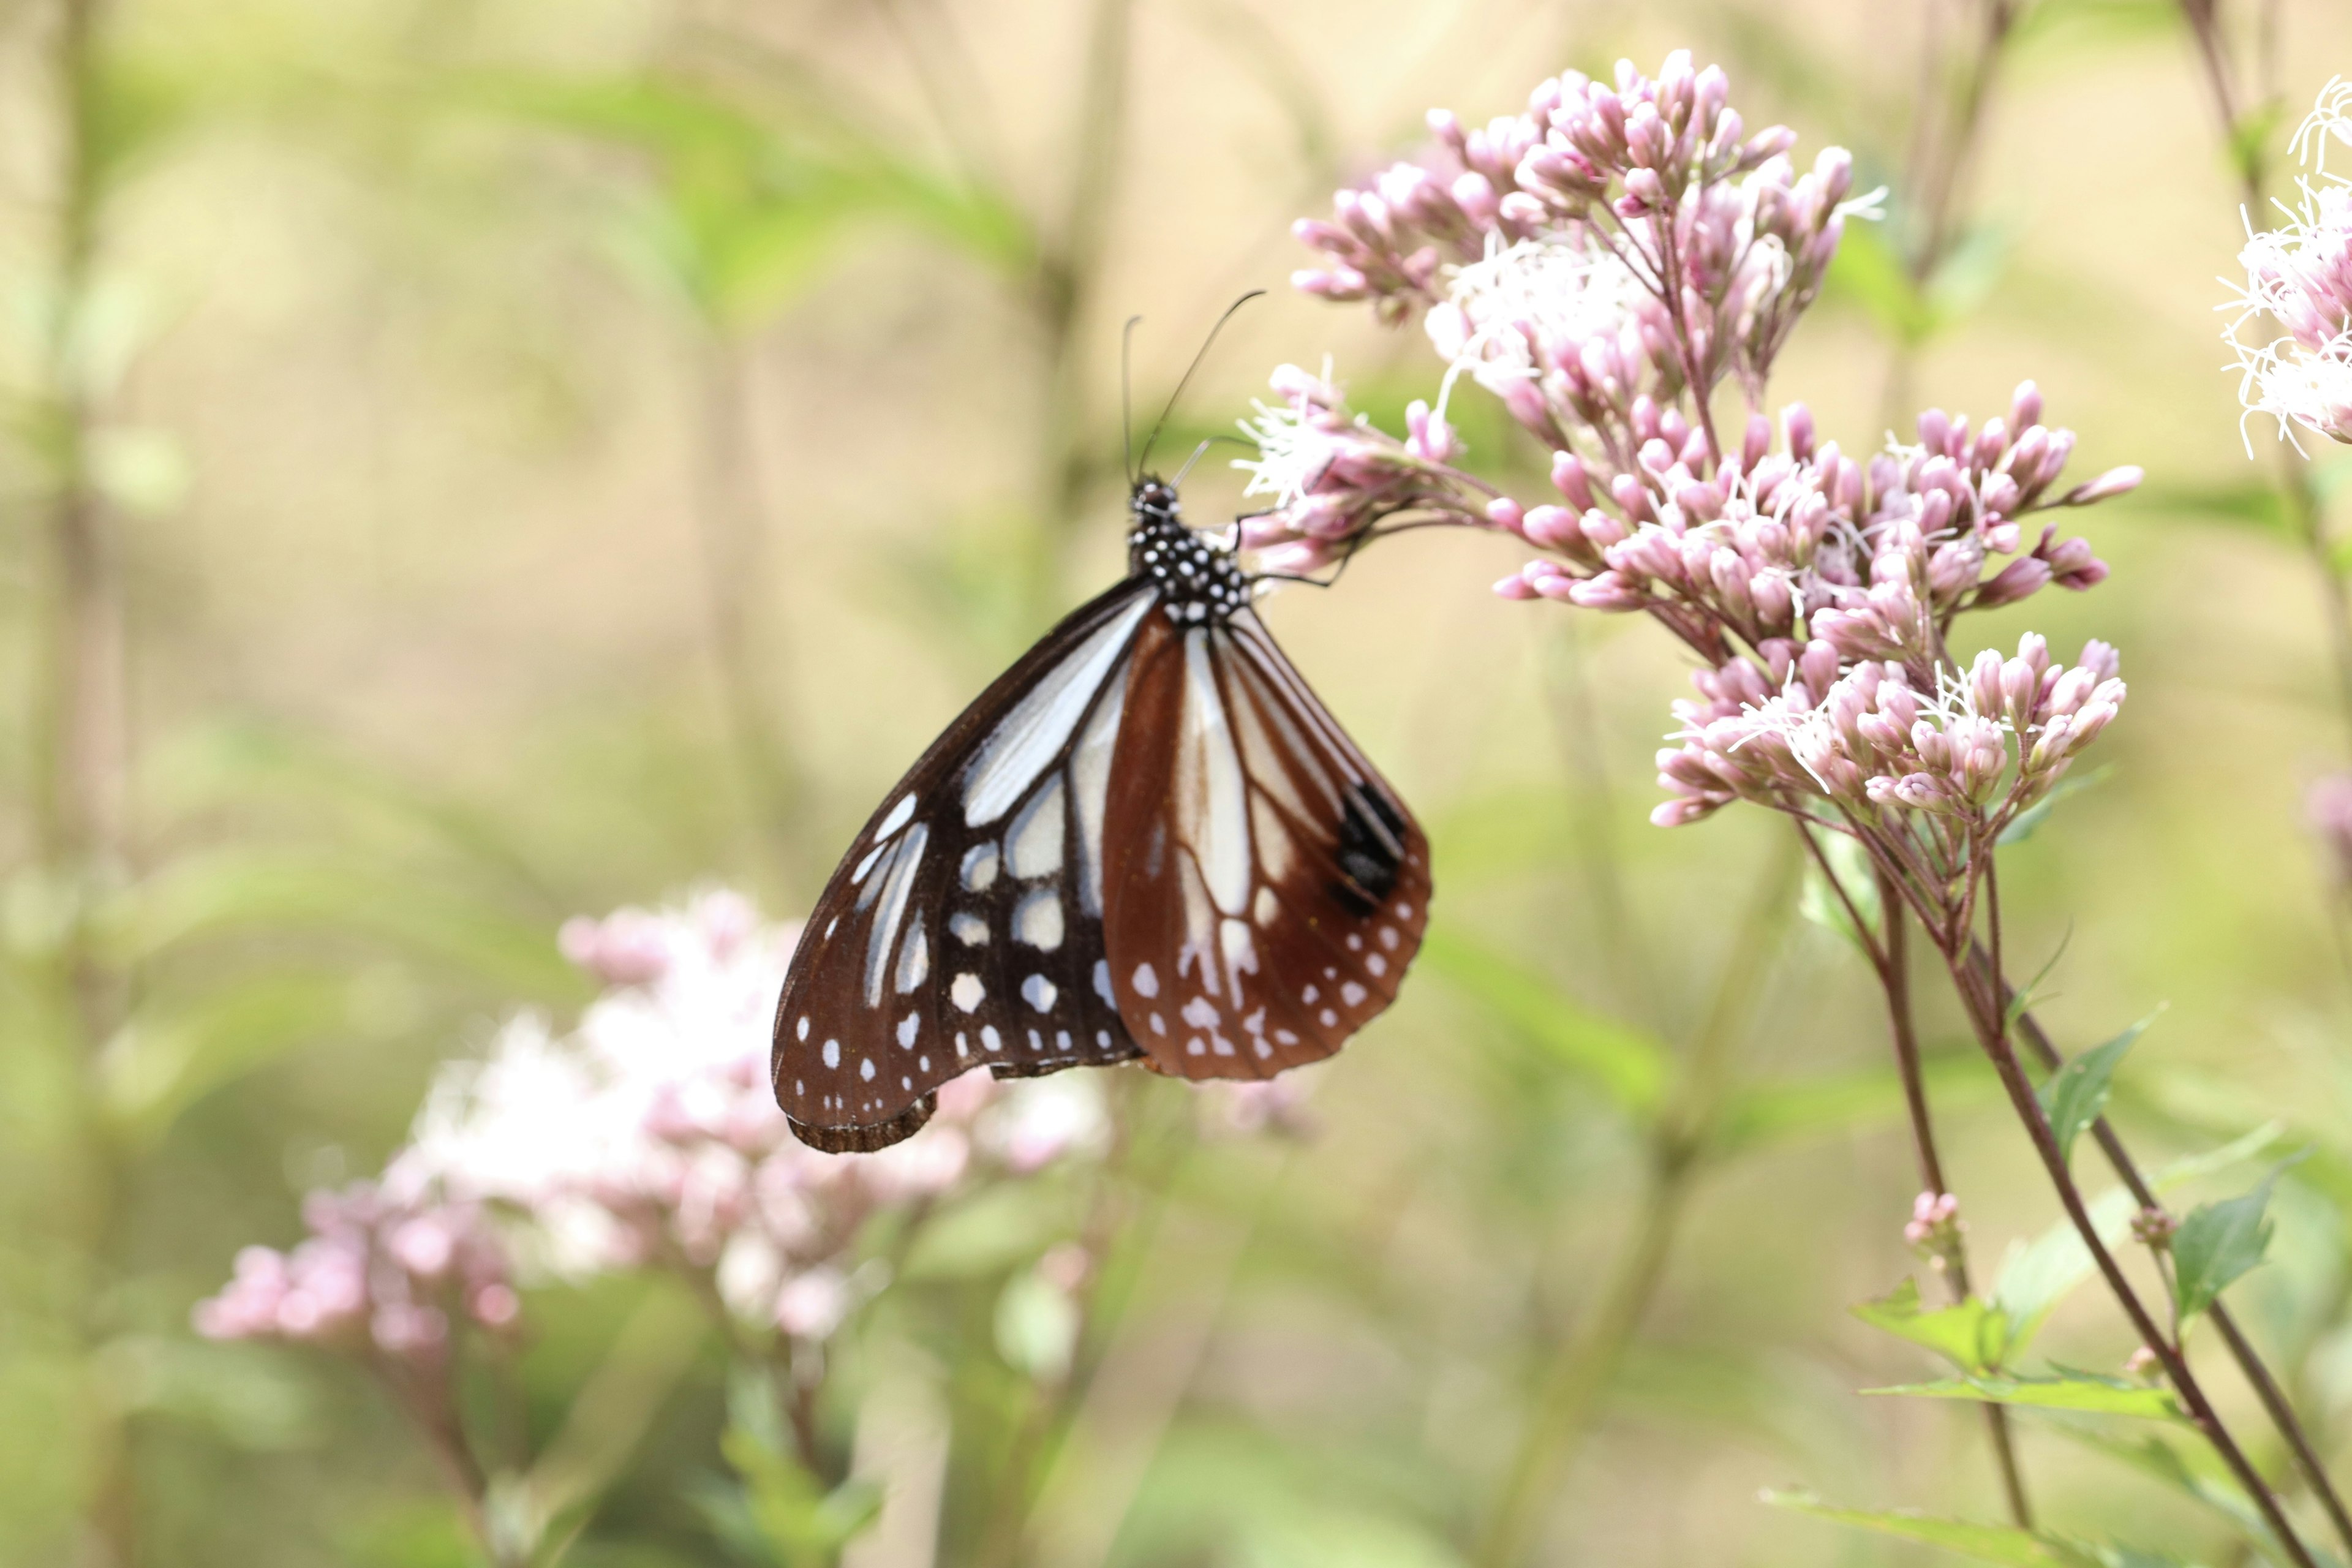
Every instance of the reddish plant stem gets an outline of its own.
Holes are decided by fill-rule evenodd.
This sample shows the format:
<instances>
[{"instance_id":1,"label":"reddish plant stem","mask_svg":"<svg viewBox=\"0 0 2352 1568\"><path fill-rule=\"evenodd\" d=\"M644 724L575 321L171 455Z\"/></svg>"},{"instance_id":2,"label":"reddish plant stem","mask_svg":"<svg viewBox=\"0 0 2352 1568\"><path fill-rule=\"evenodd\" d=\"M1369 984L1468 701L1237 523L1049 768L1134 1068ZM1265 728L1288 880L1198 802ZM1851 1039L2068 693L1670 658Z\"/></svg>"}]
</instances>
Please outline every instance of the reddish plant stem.
<instances>
[{"instance_id":1,"label":"reddish plant stem","mask_svg":"<svg viewBox=\"0 0 2352 1568\"><path fill-rule=\"evenodd\" d=\"M1882 935L1874 941L1868 925L1821 848L1810 825L1795 824L1806 848L1843 908L1886 998L1892 1042L1906 1098L1923 1189L1940 1194L1948 1192L1925 1088L1908 975L1907 919L1899 891L1883 870L1877 873L1882 913ZM2005 1407L1988 1403L1981 1406L2005 1500L2013 1521L2021 1530L2032 1528L2032 1514ZM1972 1289L1964 1244L1957 1240L1945 1258L1944 1279L1952 1302L1963 1301Z\"/></svg>"},{"instance_id":2,"label":"reddish plant stem","mask_svg":"<svg viewBox=\"0 0 2352 1568\"><path fill-rule=\"evenodd\" d=\"M1988 983L1990 976L1972 960L1977 946L1965 933L1954 933L1954 940L1939 943L1948 973L1979 1044L1990 1060L2077 1234L2137 1332L2158 1359L2191 1420L2215 1449L2296 1568L2317 1568L2274 1494L2224 1425L2182 1352L2149 1312L2102 1237L2074 1180L2065 1155L2010 1042L2003 986ZM1988 920L1998 922L1997 889L1987 900ZM1932 910L1920 910L1922 921L1934 931Z\"/></svg>"},{"instance_id":3,"label":"reddish plant stem","mask_svg":"<svg viewBox=\"0 0 2352 1568\"><path fill-rule=\"evenodd\" d=\"M2352 1518L2284 1391L2224 1303L2216 1300L2207 1313L2289 1448L2301 1473L2316 1496L2347 1552L2352 1553ZM2092 1125L2093 1137L2119 1179L2143 1208L2163 1211L2161 1201L2109 1122L2103 1117ZM2054 1072L2066 1059L2030 1011L2020 1011L2015 1029L2044 1068ZM1981 977L1992 973L1981 948L1971 949L1970 961ZM2016 994L2002 976L1997 987L2005 1006L2013 1005Z\"/></svg>"}]
</instances>

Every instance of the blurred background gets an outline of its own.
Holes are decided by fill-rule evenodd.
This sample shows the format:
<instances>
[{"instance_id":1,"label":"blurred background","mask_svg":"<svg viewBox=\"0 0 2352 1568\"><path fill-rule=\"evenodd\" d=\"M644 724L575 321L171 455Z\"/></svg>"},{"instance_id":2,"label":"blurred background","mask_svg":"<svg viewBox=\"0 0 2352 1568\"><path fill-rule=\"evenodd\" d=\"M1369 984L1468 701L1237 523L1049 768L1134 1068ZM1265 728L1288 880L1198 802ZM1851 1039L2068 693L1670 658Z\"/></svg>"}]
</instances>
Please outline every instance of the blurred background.
<instances>
[{"instance_id":1,"label":"blurred background","mask_svg":"<svg viewBox=\"0 0 2352 1568\"><path fill-rule=\"evenodd\" d=\"M1423 142L1423 112L1511 113L1544 76L1688 47L1725 67L1745 119L1851 148L1891 220L1860 226L1775 382L1852 451L1932 405L1989 416L2029 376L2081 440L2078 474L2144 463L2148 486L2085 522L2114 578L2088 596L2042 595L1988 632L2118 643L2135 700L2104 746L2112 772L2010 857L2011 940L2070 1049L2168 1002L2118 1091L2118 1117L2159 1160L2276 1122L2321 1151L2284 1193L2274 1264L2241 1290L2250 1323L2336 1453L2352 1407L2347 985L2336 869L2302 816L2305 787L2352 752L2325 615L2336 563L2311 521L2352 468L2324 453L2285 486L2266 429L2247 456L2219 330L2251 173L2267 182L2302 106L2352 54L2352 15L2322 0L2225 14L2240 94L2235 156L2181 11L2143 0L1606 5L1562 0L8 0L0 5L0 1562L420 1565L478 1562L414 1434L359 1371L294 1349L201 1342L186 1325L244 1243L293 1241L301 1192L374 1171L405 1132L430 1073L525 1006L566 1020L593 993L554 944L562 920L724 883L792 919L893 778L1010 657L1122 568L1118 325L1133 313L1135 405L1156 410L1223 307L1255 287L1177 411L1167 455L1233 424L1281 362L1323 363L1386 427L1437 382L1424 340L1288 291L1291 221ZM1429 952L1395 1008L1314 1079L1312 1138L1203 1146L1169 1181L1121 1342L1167 1347L1159 1376L1094 1384L1076 1464L1041 1499L1040 1562L1197 1564L1454 1564L1513 1460L1532 1387L1567 1344L1601 1347L1543 1513L1536 1560L1553 1564L1908 1563L1927 1552L1765 1507L1758 1489L1800 1482L1855 1504L1997 1518L1999 1499L1971 1413L1855 1392L1926 1374L1919 1353L1847 1317L1916 1268L1900 1233L1916 1187L1867 973L1809 907L1769 822L1650 828L1650 757L1686 674L1653 627L1491 598L1510 542L1423 532L1370 553L1334 594L1282 593L1265 614L1297 665L1429 825L1440 891ZM681 1372L569 1550L583 1565L737 1562L680 1497L716 1457L716 1353ZM2008 1115L1943 1013L1933 1026L1950 1163L1980 1259L2058 1217ZM2027 1426L2024 1457L2050 1519L2197 1553L2207 1520L2059 1429ZM531 1300L542 1330L519 1373L549 1421L630 1318L624 1279ZM2051 1331L2053 1359L2114 1370L2134 1345L2109 1302L2085 1294ZM1468 388L1456 408L1476 462L1533 497L1541 473ZM866 1564L971 1562L950 1522L854 1547ZM925 1352L945 1386L1000 1352L986 1333L941 1333ZM1664 1181L1649 1115L1663 1097L1706 1131ZM1241 507L1221 456L1187 486L1195 522Z\"/></svg>"}]
</instances>

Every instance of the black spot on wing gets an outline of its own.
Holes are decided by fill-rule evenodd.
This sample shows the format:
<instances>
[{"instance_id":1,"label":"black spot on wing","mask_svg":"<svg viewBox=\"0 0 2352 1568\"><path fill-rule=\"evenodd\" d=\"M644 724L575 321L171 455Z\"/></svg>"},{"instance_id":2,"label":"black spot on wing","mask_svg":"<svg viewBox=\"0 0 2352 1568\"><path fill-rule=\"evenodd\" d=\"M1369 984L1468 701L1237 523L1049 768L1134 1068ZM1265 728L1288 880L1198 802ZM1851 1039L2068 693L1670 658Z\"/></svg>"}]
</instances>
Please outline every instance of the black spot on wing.
<instances>
[{"instance_id":1,"label":"black spot on wing","mask_svg":"<svg viewBox=\"0 0 2352 1568\"><path fill-rule=\"evenodd\" d=\"M1343 876L1330 884L1330 892L1360 919L1370 917L1395 885L1402 862L1402 847L1406 835L1406 822L1380 792L1360 782L1347 786L1335 859Z\"/></svg>"}]
</instances>

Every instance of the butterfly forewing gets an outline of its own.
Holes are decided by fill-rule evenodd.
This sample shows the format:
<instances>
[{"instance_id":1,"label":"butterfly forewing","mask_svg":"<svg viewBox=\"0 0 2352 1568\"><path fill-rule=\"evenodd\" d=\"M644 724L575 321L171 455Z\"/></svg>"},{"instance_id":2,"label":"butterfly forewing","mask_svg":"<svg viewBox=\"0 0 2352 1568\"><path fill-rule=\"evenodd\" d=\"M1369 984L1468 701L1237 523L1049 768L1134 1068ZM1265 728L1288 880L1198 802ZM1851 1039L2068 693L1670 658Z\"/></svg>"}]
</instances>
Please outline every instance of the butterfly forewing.
<instances>
[{"instance_id":1,"label":"butterfly forewing","mask_svg":"<svg viewBox=\"0 0 2352 1568\"><path fill-rule=\"evenodd\" d=\"M1135 644L1107 820L1109 870L1104 936L1114 993L1130 1032L1159 1070L1191 1078L1260 1078L1328 1056L1391 1002L1424 931L1431 888L1426 841L1408 810L1305 686L1250 610L1189 626L1150 616Z\"/></svg>"},{"instance_id":2,"label":"butterfly forewing","mask_svg":"<svg viewBox=\"0 0 2352 1568\"><path fill-rule=\"evenodd\" d=\"M803 1141L833 1151L877 1149L912 1133L929 1115L938 1086L977 1065L1016 1077L1136 1057L1112 998L1102 932L1106 809L1133 646L1159 595L1150 583L1130 578L1067 617L967 709L893 790L851 847L805 927L780 998L771 1061L777 1099Z\"/></svg>"}]
</instances>

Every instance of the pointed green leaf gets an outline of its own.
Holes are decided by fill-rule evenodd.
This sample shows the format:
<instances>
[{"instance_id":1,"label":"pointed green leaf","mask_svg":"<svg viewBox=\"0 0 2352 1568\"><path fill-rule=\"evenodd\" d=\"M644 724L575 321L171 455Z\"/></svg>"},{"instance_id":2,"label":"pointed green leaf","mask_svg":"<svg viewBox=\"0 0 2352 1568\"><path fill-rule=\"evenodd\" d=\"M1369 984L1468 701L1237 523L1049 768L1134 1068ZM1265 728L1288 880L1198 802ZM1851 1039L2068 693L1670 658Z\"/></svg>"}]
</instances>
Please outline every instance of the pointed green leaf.
<instances>
[{"instance_id":1,"label":"pointed green leaf","mask_svg":"<svg viewBox=\"0 0 2352 1568\"><path fill-rule=\"evenodd\" d=\"M1864 1394L1978 1401L1981 1403L2093 1412L2156 1419L2181 1418L2182 1410L2168 1389L2076 1371L2063 1371L2050 1377L1974 1377L1863 1390Z\"/></svg>"},{"instance_id":2,"label":"pointed green leaf","mask_svg":"<svg viewBox=\"0 0 2352 1568\"><path fill-rule=\"evenodd\" d=\"M1932 1517L1906 1510L1866 1510L1832 1506L1806 1492L1766 1490L1761 1500L1773 1506L1853 1528L1942 1547L1966 1558L2018 1568L2097 1568L2097 1558L2071 1543L2010 1526L1990 1525Z\"/></svg>"},{"instance_id":3,"label":"pointed green leaf","mask_svg":"<svg viewBox=\"0 0 2352 1568\"><path fill-rule=\"evenodd\" d=\"M2011 1325L2012 1355L2029 1343L2057 1302L2094 1272L2095 1265L2071 1221L2061 1219L2030 1244L2013 1243L2002 1264L1991 1297L2007 1312ZM2273 1123L2220 1148L2168 1164L2151 1174L2150 1184L2159 1193L2252 1158L2278 1139L2283 1129ZM2112 1246L2126 1234L2138 1204L2128 1191L2118 1187L2103 1193L2088 1205L2095 1229L2103 1241Z\"/></svg>"},{"instance_id":4,"label":"pointed green leaf","mask_svg":"<svg viewBox=\"0 0 2352 1568\"><path fill-rule=\"evenodd\" d=\"M1923 1346L1949 1360L1966 1373L1984 1373L1999 1367L2008 1346L2009 1321L2000 1309L1974 1296L1938 1310L1923 1310L1916 1283L1907 1278L1886 1297L1849 1309L1858 1320Z\"/></svg>"},{"instance_id":5,"label":"pointed green leaf","mask_svg":"<svg viewBox=\"0 0 2352 1568\"><path fill-rule=\"evenodd\" d=\"M2038 1097L2064 1157L2071 1158L2072 1146L2082 1131L2099 1119L2108 1100L2112 1074L2128 1049L2162 1010L2160 1006L2108 1041L2067 1061L2042 1087Z\"/></svg>"},{"instance_id":6,"label":"pointed green leaf","mask_svg":"<svg viewBox=\"0 0 2352 1568\"><path fill-rule=\"evenodd\" d=\"M2084 773L2070 773L2040 800L2012 819L1998 835L1998 846L2003 847L2027 841L2041 827L2060 802L2073 795L2102 784L2114 773L2114 764L2108 763Z\"/></svg>"},{"instance_id":7,"label":"pointed green leaf","mask_svg":"<svg viewBox=\"0 0 2352 1568\"><path fill-rule=\"evenodd\" d=\"M2210 1307L2226 1287L2262 1263L2274 1227L2265 1210L2281 1169L2273 1171L2254 1190L2239 1197L2202 1205L2183 1219L2172 1243L2179 1310L2184 1322Z\"/></svg>"},{"instance_id":8,"label":"pointed green leaf","mask_svg":"<svg viewBox=\"0 0 2352 1568\"><path fill-rule=\"evenodd\" d=\"M1645 1121L1660 1105L1671 1073L1671 1053L1656 1040L1584 1006L1543 976L1515 963L1455 926L1433 928L1424 938L1421 959L1471 994L1502 1021L1549 1051L1562 1066L1593 1078L1629 1115Z\"/></svg>"}]
</instances>

